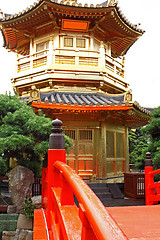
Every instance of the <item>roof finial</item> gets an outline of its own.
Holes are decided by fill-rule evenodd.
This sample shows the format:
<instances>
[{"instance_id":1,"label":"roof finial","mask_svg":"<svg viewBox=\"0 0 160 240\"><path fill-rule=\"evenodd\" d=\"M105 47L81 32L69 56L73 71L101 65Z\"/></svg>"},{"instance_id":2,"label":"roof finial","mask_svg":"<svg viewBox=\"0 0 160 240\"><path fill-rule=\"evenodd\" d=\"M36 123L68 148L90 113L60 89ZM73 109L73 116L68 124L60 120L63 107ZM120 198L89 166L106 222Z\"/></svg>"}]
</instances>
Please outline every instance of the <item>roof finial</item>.
<instances>
[{"instance_id":1,"label":"roof finial","mask_svg":"<svg viewBox=\"0 0 160 240\"><path fill-rule=\"evenodd\" d=\"M4 14L2 10L0 8L0 19L3 19Z\"/></svg>"},{"instance_id":2,"label":"roof finial","mask_svg":"<svg viewBox=\"0 0 160 240\"><path fill-rule=\"evenodd\" d=\"M116 0L108 0L108 6L114 6L116 4Z\"/></svg>"},{"instance_id":3,"label":"roof finial","mask_svg":"<svg viewBox=\"0 0 160 240\"><path fill-rule=\"evenodd\" d=\"M68 3L67 2L71 4L73 3L77 3L77 0L63 0L64 3Z\"/></svg>"}]
</instances>

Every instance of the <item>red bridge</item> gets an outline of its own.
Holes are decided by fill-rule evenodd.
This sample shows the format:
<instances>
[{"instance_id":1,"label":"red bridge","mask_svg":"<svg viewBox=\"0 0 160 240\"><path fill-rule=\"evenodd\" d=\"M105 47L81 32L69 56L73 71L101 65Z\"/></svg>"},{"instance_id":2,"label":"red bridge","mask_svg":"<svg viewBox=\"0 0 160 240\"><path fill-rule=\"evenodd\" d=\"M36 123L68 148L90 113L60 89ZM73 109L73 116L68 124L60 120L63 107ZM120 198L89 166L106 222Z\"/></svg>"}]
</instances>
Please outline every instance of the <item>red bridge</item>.
<instances>
[{"instance_id":1,"label":"red bridge","mask_svg":"<svg viewBox=\"0 0 160 240\"><path fill-rule=\"evenodd\" d=\"M146 205L152 205L154 206L123 207L105 208L99 199L88 186L66 163L64 145L64 139L61 128L62 122L56 119L53 123L53 132L50 136L50 148L48 151L48 166L42 169L42 208L34 212L34 227L33 240L107 240L140 239L138 240L150 239L155 240L160 239L160 229L159 225L160 219L160 213L159 215L160 206L156 205L160 199L160 183L154 183L154 175L160 173L160 170L153 171L152 163L149 152L147 155L145 171L146 191ZM75 196L78 201L78 206L74 203Z\"/></svg>"}]
</instances>

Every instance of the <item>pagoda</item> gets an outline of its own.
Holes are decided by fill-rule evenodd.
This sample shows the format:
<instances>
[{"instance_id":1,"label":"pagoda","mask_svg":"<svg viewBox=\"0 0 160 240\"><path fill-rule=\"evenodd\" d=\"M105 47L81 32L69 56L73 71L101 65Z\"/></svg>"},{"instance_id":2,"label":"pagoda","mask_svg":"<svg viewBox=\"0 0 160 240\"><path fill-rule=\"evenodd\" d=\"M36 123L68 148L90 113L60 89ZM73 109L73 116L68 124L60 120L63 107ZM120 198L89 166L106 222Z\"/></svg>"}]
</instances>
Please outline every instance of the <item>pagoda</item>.
<instances>
[{"instance_id":1,"label":"pagoda","mask_svg":"<svg viewBox=\"0 0 160 240\"><path fill-rule=\"evenodd\" d=\"M129 170L129 160L128 129L141 127L147 124L150 118L150 112L143 108L136 102L132 102L132 93L126 80L125 71L125 60L124 56L137 39L143 35L144 31L129 22L121 12L117 4L114 0L109 0L101 4L94 5L82 4L75 1L39 0L28 8L18 14L12 15L1 13L0 25L4 41L4 47L10 51L16 52L16 59L15 74L11 80L13 85L14 90L21 100L30 104L37 110L42 109L46 116L53 119L58 118L63 121L64 129L65 134L72 138L74 143L73 147L67 155L67 163L81 176L85 178L91 177L101 179L105 179L112 182L123 180L123 173Z\"/></svg>"}]
</instances>

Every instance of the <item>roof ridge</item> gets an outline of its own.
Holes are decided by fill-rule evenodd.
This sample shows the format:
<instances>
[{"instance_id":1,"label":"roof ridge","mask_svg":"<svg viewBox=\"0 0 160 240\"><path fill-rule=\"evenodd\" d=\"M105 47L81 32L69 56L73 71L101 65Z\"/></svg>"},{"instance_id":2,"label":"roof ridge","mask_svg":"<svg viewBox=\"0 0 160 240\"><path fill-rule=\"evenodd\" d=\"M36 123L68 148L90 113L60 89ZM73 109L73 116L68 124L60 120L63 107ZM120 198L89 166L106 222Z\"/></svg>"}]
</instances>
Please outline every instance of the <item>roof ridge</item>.
<instances>
[{"instance_id":1,"label":"roof ridge","mask_svg":"<svg viewBox=\"0 0 160 240\"><path fill-rule=\"evenodd\" d=\"M35 2L25 9L19 12L20 13L11 14L3 13L2 16L4 18L0 18L0 21L6 21L19 17L35 8L39 5L44 2L49 2L54 3L58 5L66 5L70 7L76 7L92 9L93 8L106 8L115 7L117 11L118 14L123 21L130 27L134 30L139 32L144 33L145 31L136 27L139 25L135 25L131 23L130 22L124 15L120 9L119 5L118 7L118 2L114 0L107 0L104 2L103 3L94 5L95 4L90 4L90 7L87 3L81 4L83 3L78 3L73 1L55 0L37 0L37 2Z\"/></svg>"}]
</instances>

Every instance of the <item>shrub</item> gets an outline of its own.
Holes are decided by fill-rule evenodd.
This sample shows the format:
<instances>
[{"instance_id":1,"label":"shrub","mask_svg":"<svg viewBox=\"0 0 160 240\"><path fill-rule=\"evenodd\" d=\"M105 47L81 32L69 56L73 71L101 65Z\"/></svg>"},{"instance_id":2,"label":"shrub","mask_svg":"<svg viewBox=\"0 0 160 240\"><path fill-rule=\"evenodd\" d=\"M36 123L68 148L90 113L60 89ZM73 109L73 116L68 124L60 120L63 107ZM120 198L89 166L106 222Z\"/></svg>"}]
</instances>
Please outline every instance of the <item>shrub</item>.
<instances>
[{"instance_id":1,"label":"shrub","mask_svg":"<svg viewBox=\"0 0 160 240\"><path fill-rule=\"evenodd\" d=\"M0 95L0 156L9 163L10 159L16 159L17 163L32 170L35 175L40 177L43 160L47 160L47 155L49 144L49 135L51 134L52 124L52 120L48 118L41 114L40 116L35 114L34 110L28 105L21 102L16 96L6 95ZM69 137L65 136L65 147L67 151L72 145L72 141Z\"/></svg>"},{"instance_id":2,"label":"shrub","mask_svg":"<svg viewBox=\"0 0 160 240\"><path fill-rule=\"evenodd\" d=\"M24 207L21 212L21 213L25 215L27 219L29 219L33 217L34 215L34 209L35 207L31 200L31 199L26 198L24 203Z\"/></svg>"},{"instance_id":3,"label":"shrub","mask_svg":"<svg viewBox=\"0 0 160 240\"><path fill-rule=\"evenodd\" d=\"M7 167L6 162L1 156L0 158L0 174L1 176L5 176L5 175L7 172L8 168Z\"/></svg>"}]
</instances>

